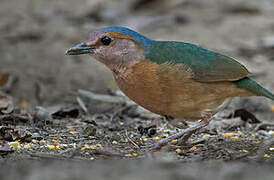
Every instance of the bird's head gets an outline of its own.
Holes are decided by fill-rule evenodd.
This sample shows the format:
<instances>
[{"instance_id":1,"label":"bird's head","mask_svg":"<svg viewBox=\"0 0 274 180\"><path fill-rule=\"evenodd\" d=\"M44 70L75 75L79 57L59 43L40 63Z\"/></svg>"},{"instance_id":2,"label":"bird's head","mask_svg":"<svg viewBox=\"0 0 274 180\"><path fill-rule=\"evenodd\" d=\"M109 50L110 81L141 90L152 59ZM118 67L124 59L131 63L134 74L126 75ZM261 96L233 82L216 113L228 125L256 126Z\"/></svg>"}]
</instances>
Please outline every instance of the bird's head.
<instances>
[{"instance_id":1,"label":"bird's head","mask_svg":"<svg viewBox=\"0 0 274 180\"><path fill-rule=\"evenodd\" d=\"M132 64L137 61L145 58L145 54L148 50L153 41L149 39L134 31L124 27L104 27L93 32L89 35L89 39L67 50L66 55L72 55L89 54L109 67L112 68L113 66L128 65Z\"/></svg>"}]
</instances>

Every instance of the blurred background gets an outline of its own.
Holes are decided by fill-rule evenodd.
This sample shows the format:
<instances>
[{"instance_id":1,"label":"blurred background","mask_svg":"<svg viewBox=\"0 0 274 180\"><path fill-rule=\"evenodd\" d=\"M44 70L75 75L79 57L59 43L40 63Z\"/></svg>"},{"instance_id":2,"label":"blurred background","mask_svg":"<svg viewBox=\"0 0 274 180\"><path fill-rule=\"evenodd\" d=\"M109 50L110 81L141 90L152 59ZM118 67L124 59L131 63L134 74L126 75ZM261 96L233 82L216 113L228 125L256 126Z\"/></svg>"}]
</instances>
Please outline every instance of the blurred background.
<instances>
[{"instance_id":1,"label":"blurred background","mask_svg":"<svg viewBox=\"0 0 274 180\"><path fill-rule=\"evenodd\" d=\"M16 86L9 90L13 97L20 102L27 102L32 105L45 105L59 102L68 101L72 98L71 94L80 88L100 92L115 88L115 84L110 73L105 67L88 56L75 56L71 57L65 56L64 52L75 44L87 38L89 33L98 28L112 25L129 27L153 39L183 41L192 43L220 52L238 59L241 63L245 64L259 82L269 89L273 91L274 87L273 79L274 73L274 0L268 0L151 0L46 0L0 0L0 43L1 63L0 74L8 73L17 79Z\"/></svg>"},{"instance_id":2,"label":"blurred background","mask_svg":"<svg viewBox=\"0 0 274 180\"><path fill-rule=\"evenodd\" d=\"M67 49L80 42L87 39L89 33L104 26L126 26L155 40L169 40L189 42L224 54L233 57L246 66L258 82L274 93L274 0L268 0L0 0L0 110L1 117L6 117L8 126L1 124L0 129L0 161L6 166L0 170L0 178L8 174L9 179L55 179L78 179L81 174L84 180L96 176L96 171L102 179L109 179L113 174L115 179L129 179L130 175L147 179L166 179L182 177L186 179L252 179L266 178L273 179L273 154L271 167L267 164L259 165L249 162L255 159L254 152L267 161L270 155L266 154L267 148L256 142L272 137L272 155L273 153L273 132L266 128L254 135L252 123L247 123L238 118L241 123L239 128L244 131L244 139L241 135L241 140L231 140L222 136L222 132L228 132L232 129L224 128L218 136L213 134L208 143L196 152L182 151L186 153L164 152L156 157L169 164L158 164L151 161L156 156L148 154L143 157L147 161L97 161L90 163L93 159L106 158L81 149L85 143L90 144L102 143L104 148L114 146L114 139L122 151L131 146L130 142L126 143L116 134L125 135L124 129L128 129L128 133L133 140L139 141L141 136L137 129L140 125L146 127L152 118L142 118L126 111L123 106L112 105L114 114L108 112L97 117L87 113L75 118L51 119L48 125L44 126L38 123L48 120L43 115L35 126L32 121L40 114L23 113L32 111L37 106L48 107L58 104L76 103L77 89L83 89L101 94L117 88L110 72L104 65L97 62L89 56L64 56ZM262 122L274 120L274 109L273 102L264 98L235 98L230 106L230 111L243 108L256 115ZM55 150L45 148L41 150L40 138L48 144L53 144L52 139L56 137L58 145L60 136L69 137L63 139L60 143L75 143L71 148ZM13 109L10 96L2 95L1 91L10 94L16 104L25 111L19 113ZM28 150L24 145L25 131L31 134L31 146ZM50 160L62 160L57 163L47 162L42 165L33 162L34 158ZM20 141L22 151L17 147L15 152L9 143L16 140ZM87 140L83 137L97 129L97 138ZM164 122L157 130L158 136L163 129L173 131L174 127L170 126L166 127ZM91 103L91 111L96 111L96 103ZM232 117L225 114L220 118L226 120ZM246 160L241 163L235 161L247 156ZM195 164L185 163L190 161L199 161ZM26 162L17 162L24 159L32 159ZM38 156L43 151L47 156ZM80 153L74 160L75 152ZM6 158L1 158L7 154L12 154ZM219 163L227 160L231 163ZM200 163L207 160L208 164ZM116 121L110 121L115 116ZM75 165L72 161L80 162ZM115 155L113 159L120 159ZM247 150L250 146L250 154ZM22 133L13 134L18 131ZM152 140L150 136L146 139ZM228 121L228 125L233 124Z\"/></svg>"}]
</instances>

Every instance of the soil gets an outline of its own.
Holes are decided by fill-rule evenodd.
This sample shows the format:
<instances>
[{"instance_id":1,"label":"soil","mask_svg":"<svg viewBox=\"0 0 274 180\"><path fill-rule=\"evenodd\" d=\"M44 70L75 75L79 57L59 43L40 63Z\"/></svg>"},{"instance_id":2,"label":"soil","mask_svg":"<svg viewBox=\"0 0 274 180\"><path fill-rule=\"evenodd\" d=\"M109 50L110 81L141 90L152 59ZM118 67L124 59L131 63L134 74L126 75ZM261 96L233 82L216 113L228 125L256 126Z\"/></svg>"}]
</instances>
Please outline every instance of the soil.
<instances>
[{"instance_id":1,"label":"soil","mask_svg":"<svg viewBox=\"0 0 274 180\"><path fill-rule=\"evenodd\" d=\"M232 0L228 1L208 0L119 0L115 1L101 0L64 0L54 1L32 0L1 0L0 5L0 48L1 58L0 81L0 178L7 179L117 179L256 179L273 179L274 157L274 103L262 97L234 98L232 102L226 109L215 116L209 126L192 136L188 143L181 146L176 145L176 140L158 151L149 151L147 147L165 137L180 131L179 126L185 128L193 123L180 124L175 121L169 121L143 109L122 95L116 86L111 74L106 67L87 56L65 56L64 51L87 38L88 33L103 26L116 25L129 27L153 39L190 42L235 58L246 66L252 73L252 77L269 90L274 91L274 0Z\"/></svg>"}]
</instances>

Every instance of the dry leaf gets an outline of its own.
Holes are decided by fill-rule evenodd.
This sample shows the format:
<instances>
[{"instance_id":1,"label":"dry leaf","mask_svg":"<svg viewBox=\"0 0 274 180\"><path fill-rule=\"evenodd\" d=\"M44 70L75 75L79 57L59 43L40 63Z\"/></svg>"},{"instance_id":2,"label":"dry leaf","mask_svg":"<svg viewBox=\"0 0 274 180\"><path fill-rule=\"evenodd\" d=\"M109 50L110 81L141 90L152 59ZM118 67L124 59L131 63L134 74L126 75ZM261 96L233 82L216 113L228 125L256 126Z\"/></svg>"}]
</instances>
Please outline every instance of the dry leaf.
<instances>
[{"instance_id":1,"label":"dry leaf","mask_svg":"<svg viewBox=\"0 0 274 180\"><path fill-rule=\"evenodd\" d=\"M4 74L0 74L0 86L2 86L6 84L8 82L9 78L10 75L6 73L2 73Z\"/></svg>"}]
</instances>

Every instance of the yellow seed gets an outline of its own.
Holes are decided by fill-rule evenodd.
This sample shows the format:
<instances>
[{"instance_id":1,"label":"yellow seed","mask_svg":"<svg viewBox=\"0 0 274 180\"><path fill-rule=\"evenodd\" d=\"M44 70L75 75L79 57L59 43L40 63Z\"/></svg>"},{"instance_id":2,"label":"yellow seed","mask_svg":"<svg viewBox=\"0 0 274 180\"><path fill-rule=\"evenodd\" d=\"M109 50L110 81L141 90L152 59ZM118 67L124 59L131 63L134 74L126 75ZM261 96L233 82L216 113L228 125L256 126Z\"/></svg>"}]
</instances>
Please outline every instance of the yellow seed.
<instances>
[{"instance_id":1,"label":"yellow seed","mask_svg":"<svg viewBox=\"0 0 274 180\"><path fill-rule=\"evenodd\" d=\"M125 155L127 157L137 157L138 155L138 153L130 153Z\"/></svg>"},{"instance_id":2,"label":"yellow seed","mask_svg":"<svg viewBox=\"0 0 274 180\"><path fill-rule=\"evenodd\" d=\"M206 134L201 137L205 138L209 138L211 136L208 134Z\"/></svg>"},{"instance_id":3,"label":"yellow seed","mask_svg":"<svg viewBox=\"0 0 274 180\"><path fill-rule=\"evenodd\" d=\"M270 155L266 154L265 153L264 158L270 158Z\"/></svg>"},{"instance_id":4,"label":"yellow seed","mask_svg":"<svg viewBox=\"0 0 274 180\"><path fill-rule=\"evenodd\" d=\"M152 138L154 141L158 141L160 138L157 136L156 136Z\"/></svg>"},{"instance_id":5,"label":"yellow seed","mask_svg":"<svg viewBox=\"0 0 274 180\"><path fill-rule=\"evenodd\" d=\"M272 106L271 108L271 112L272 110L274 113L274 106Z\"/></svg>"},{"instance_id":6,"label":"yellow seed","mask_svg":"<svg viewBox=\"0 0 274 180\"><path fill-rule=\"evenodd\" d=\"M262 142L259 140L258 139L257 144L260 144Z\"/></svg>"},{"instance_id":7,"label":"yellow seed","mask_svg":"<svg viewBox=\"0 0 274 180\"><path fill-rule=\"evenodd\" d=\"M8 144L16 148L17 147L19 146L19 142L17 141L13 141L15 142L11 142Z\"/></svg>"},{"instance_id":8,"label":"yellow seed","mask_svg":"<svg viewBox=\"0 0 274 180\"><path fill-rule=\"evenodd\" d=\"M86 143L82 149L84 152L88 147L89 149L89 147Z\"/></svg>"},{"instance_id":9,"label":"yellow seed","mask_svg":"<svg viewBox=\"0 0 274 180\"><path fill-rule=\"evenodd\" d=\"M102 145L100 144L96 144L96 146L102 148Z\"/></svg>"},{"instance_id":10,"label":"yellow seed","mask_svg":"<svg viewBox=\"0 0 274 180\"><path fill-rule=\"evenodd\" d=\"M29 149L31 147L30 144L28 144L24 145L25 150L26 149Z\"/></svg>"},{"instance_id":11,"label":"yellow seed","mask_svg":"<svg viewBox=\"0 0 274 180\"><path fill-rule=\"evenodd\" d=\"M78 134L78 132L74 130L70 131L69 133L73 135Z\"/></svg>"},{"instance_id":12,"label":"yellow seed","mask_svg":"<svg viewBox=\"0 0 274 180\"><path fill-rule=\"evenodd\" d=\"M97 148L97 146L95 145L90 145L89 148L93 150Z\"/></svg>"},{"instance_id":13,"label":"yellow seed","mask_svg":"<svg viewBox=\"0 0 274 180\"><path fill-rule=\"evenodd\" d=\"M41 140L40 139L39 143L43 144L47 142L45 140Z\"/></svg>"},{"instance_id":14,"label":"yellow seed","mask_svg":"<svg viewBox=\"0 0 274 180\"><path fill-rule=\"evenodd\" d=\"M244 149L242 150L241 151L241 152L248 153L249 151Z\"/></svg>"},{"instance_id":15,"label":"yellow seed","mask_svg":"<svg viewBox=\"0 0 274 180\"><path fill-rule=\"evenodd\" d=\"M142 141L145 142L149 139L146 138L142 138Z\"/></svg>"},{"instance_id":16,"label":"yellow seed","mask_svg":"<svg viewBox=\"0 0 274 180\"><path fill-rule=\"evenodd\" d=\"M198 147L194 146L189 149L189 150L193 152L194 151L198 149L196 148Z\"/></svg>"},{"instance_id":17,"label":"yellow seed","mask_svg":"<svg viewBox=\"0 0 274 180\"><path fill-rule=\"evenodd\" d=\"M48 145L48 148L51 150L55 150L56 146L55 148L55 145Z\"/></svg>"},{"instance_id":18,"label":"yellow seed","mask_svg":"<svg viewBox=\"0 0 274 180\"><path fill-rule=\"evenodd\" d=\"M243 132L242 131L238 131L238 133L241 137L243 134Z\"/></svg>"},{"instance_id":19,"label":"yellow seed","mask_svg":"<svg viewBox=\"0 0 274 180\"><path fill-rule=\"evenodd\" d=\"M178 148L174 151L177 153L181 153L183 151L179 148Z\"/></svg>"},{"instance_id":20,"label":"yellow seed","mask_svg":"<svg viewBox=\"0 0 274 180\"><path fill-rule=\"evenodd\" d=\"M235 136L231 137L231 139L238 140L240 138L238 136Z\"/></svg>"},{"instance_id":21,"label":"yellow seed","mask_svg":"<svg viewBox=\"0 0 274 180\"><path fill-rule=\"evenodd\" d=\"M19 145L15 148L20 149L23 147Z\"/></svg>"},{"instance_id":22,"label":"yellow seed","mask_svg":"<svg viewBox=\"0 0 274 180\"><path fill-rule=\"evenodd\" d=\"M132 157L137 157L138 155L138 153L132 153Z\"/></svg>"},{"instance_id":23,"label":"yellow seed","mask_svg":"<svg viewBox=\"0 0 274 180\"><path fill-rule=\"evenodd\" d=\"M55 139L52 140L53 143L57 143L57 140Z\"/></svg>"},{"instance_id":24,"label":"yellow seed","mask_svg":"<svg viewBox=\"0 0 274 180\"><path fill-rule=\"evenodd\" d=\"M165 138L169 136L167 133L165 133L161 135L161 138Z\"/></svg>"},{"instance_id":25,"label":"yellow seed","mask_svg":"<svg viewBox=\"0 0 274 180\"><path fill-rule=\"evenodd\" d=\"M176 143L174 142L178 142L178 140L177 139L174 139L170 142Z\"/></svg>"},{"instance_id":26,"label":"yellow seed","mask_svg":"<svg viewBox=\"0 0 274 180\"><path fill-rule=\"evenodd\" d=\"M230 137L234 136L234 133L224 133L224 137Z\"/></svg>"}]
</instances>

